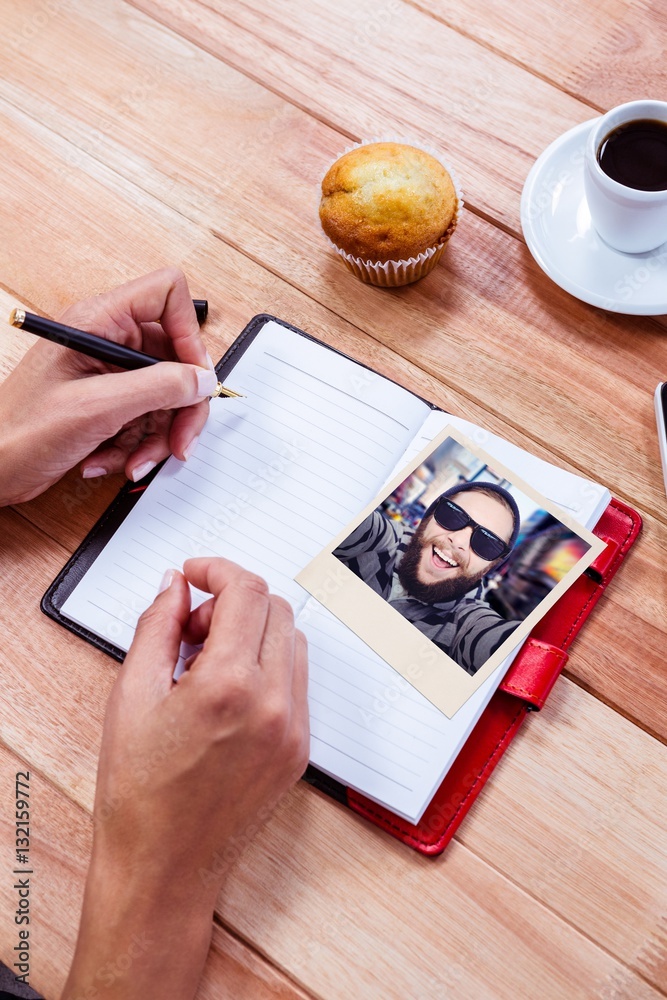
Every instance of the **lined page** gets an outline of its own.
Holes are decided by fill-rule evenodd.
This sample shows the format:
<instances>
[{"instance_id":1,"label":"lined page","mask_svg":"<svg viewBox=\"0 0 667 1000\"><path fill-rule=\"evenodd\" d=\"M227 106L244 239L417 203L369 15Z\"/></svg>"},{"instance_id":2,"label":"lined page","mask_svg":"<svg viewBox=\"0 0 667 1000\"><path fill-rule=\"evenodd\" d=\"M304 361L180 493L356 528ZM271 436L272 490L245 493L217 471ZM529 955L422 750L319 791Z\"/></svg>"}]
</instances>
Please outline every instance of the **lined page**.
<instances>
[{"instance_id":1,"label":"lined page","mask_svg":"<svg viewBox=\"0 0 667 1000\"><path fill-rule=\"evenodd\" d=\"M312 598L298 619L309 640L311 724L311 761L322 770L379 803L390 803L393 811L412 822L417 823L518 652L520 645L505 659L450 720L445 716L329 611ZM522 478L569 511L576 510L581 523L592 529L608 502L609 492L603 487L551 465L464 420L433 410L388 477L388 482L450 423L472 438L499 461L513 468Z\"/></svg>"},{"instance_id":2,"label":"lined page","mask_svg":"<svg viewBox=\"0 0 667 1000\"><path fill-rule=\"evenodd\" d=\"M500 681L509 663L503 665L482 684L450 720L348 628L314 599L300 615L298 624L307 636L309 644L309 695L311 730L311 762L327 773L414 823L418 821Z\"/></svg>"},{"instance_id":3,"label":"lined page","mask_svg":"<svg viewBox=\"0 0 667 1000\"><path fill-rule=\"evenodd\" d=\"M267 322L235 367L229 385L247 398L212 400L211 414L192 458L186 464L171 457L62 607L63 614L127 651L139 616L152 600L166 568L179 567L190 556L222 555L265 577L272 591L288 598L297 614L309 595L292 579L376 493L422 423L428 407L405 390L274 322ZM200 603L206 595L195 592L194 603Z\"/></svg>"}]
</instances>

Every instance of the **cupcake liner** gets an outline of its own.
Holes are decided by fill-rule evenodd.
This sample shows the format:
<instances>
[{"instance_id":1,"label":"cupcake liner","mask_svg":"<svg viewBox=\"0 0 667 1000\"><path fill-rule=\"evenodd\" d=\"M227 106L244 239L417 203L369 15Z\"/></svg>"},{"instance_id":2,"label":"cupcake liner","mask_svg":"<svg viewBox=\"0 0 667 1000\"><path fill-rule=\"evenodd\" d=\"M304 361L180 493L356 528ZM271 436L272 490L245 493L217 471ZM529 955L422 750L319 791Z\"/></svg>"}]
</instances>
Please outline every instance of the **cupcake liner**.
<instances>
[{"instance_id":1,"label":"cupcake liner","mask_svg":"<svg viewBox=\"0 0 667 1000\"><path fill-rule=\"evenodd\" d=\"M350 144L331 162L330 167L343 155L351 150L377 142L393 142L412 146L427 152L442 164L450 175L457 195L457 208L448 228L437 244L416 256L408 259L377 262L356 257L345 252L323 233L324 237L352 273L362 281L381 287L398 287L412 283L427 275L438 263L448 242L457 226L464 203L461 186L455 171L437 150L417 140L408 137L384 136L371 138L363 142Z\"/></svg>"},{"instance_id":2,"label":"cupcake liner","mask_svg":"<svg viewBox=\"0 0 667 1000\"><path fill-rule=\"evenodd\" d=\"M434 268L439 261L456 224L454 221L439 244L414 257L404 260L381 262L366 261L348 254L336 245L325 235L328 243L341 258L346 266L362 281L383 287L397 287L412 283L425 276Z\"/></svg>"}]
</instances>

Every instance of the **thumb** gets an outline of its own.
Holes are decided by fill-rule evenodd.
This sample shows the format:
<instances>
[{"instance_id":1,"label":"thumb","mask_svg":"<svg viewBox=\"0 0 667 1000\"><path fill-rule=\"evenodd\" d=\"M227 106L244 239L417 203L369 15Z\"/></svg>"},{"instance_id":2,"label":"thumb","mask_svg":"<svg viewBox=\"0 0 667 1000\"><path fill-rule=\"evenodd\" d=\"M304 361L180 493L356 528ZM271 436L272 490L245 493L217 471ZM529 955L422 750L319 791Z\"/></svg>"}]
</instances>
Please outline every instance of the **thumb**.
<instances>
[{"instance_id":1,"label":"thumb","mask_svg":"<svg viewBox=\"0 0 667 1000\"><path fill-rule=\"evenodd\" d=\"M139 618L134 638L121 670L126 682L145 690L151 700L163 696L171 689L173 672L178 660L183 631L190 614L191 600L189 587L182 573L171 568L165 574L155 599Z\"/></svg>"},{"instance_id":2,"label":"thumb","mask_svg":"<svg viewBox=\"0 0 667 1000\"><path fill-rule=\"evenodd\" d=\"M77 384L79 399L76 411L85 422L87 431L96 435L100 442L115 435L126 424L138 417L155 410L174 409L189 406L212 395L217 385L218 379L214 371L176 362L163 362L149 367L127 372L103 374L80 380Z\"/></svg>"}]
</instances>

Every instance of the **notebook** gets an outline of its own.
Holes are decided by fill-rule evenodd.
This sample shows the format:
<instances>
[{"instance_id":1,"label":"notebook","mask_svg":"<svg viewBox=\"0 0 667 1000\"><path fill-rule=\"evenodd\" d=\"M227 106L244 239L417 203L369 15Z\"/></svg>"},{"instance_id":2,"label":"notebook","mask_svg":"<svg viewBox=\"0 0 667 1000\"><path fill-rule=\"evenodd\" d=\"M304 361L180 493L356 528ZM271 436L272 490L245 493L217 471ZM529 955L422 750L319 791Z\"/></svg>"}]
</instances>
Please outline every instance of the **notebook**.
<instances>
[{"instance_id":1,"label":"notebook","mask_svg":"<svg viewBox=\"0 0 667 1000\"><path fill-rule=\"evenodd\" d=\"M246 398L212 400L210 416L194 455L186 464L172 457L150 476L148 484L128 484L46 593L42 605L44 612L121 660L131 642L138 617L153 598L165 570L197 555L223 555L266 577L272 591L285 597L293 606L298 624L309 640L311 743L311 779L339 797L343 788L401 820L403 827L418 824L519 651L515 650L450 720L295 582L294 577L447 423L456 427L586 527L593 529L610 504L609 490L532 455L460 417L447 414L397 384L272 316L256 316L218 366L227 384ZM182 648L181 665L192 649ZM194 592L195 604L207 596Z\"/></svg>"}]
</instances>

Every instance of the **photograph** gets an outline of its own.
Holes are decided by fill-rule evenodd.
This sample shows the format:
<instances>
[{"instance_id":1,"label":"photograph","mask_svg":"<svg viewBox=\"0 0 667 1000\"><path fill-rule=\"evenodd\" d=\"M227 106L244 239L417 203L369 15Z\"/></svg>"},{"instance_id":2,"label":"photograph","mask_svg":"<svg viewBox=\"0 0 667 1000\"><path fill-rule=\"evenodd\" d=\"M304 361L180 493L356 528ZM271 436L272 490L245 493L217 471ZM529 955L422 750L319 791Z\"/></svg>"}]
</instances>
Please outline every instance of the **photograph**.
<instances>
[{"instance_id":1,"label":"photograph","mask_svg":"<svg viewBox=\"0 0 667 1000\"><path fill-rule=\"evenodd\" d=\"M599 540L522 480L450 427L351 526L296 579L447 714L462 704L478 685L523 639L563 591L585 570L600 549ZM335 573L336 566L344 568L343 575Z\"/></svg>"}]
</instances>

